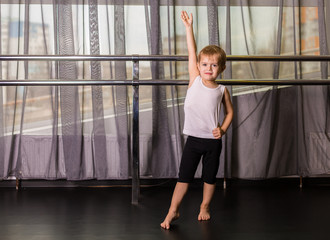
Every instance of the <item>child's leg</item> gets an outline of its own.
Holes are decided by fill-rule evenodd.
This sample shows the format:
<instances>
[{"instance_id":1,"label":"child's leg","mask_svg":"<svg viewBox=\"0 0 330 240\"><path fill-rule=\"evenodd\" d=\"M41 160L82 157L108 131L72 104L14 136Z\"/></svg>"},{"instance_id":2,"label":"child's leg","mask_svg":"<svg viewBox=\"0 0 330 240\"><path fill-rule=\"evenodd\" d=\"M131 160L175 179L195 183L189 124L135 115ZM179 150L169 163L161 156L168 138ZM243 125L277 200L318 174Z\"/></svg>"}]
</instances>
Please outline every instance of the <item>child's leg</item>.
<instances>
[{"instance_id":1,"label":"child's leg","mask_svg":"<svg viewBox=\"0 0 330 240\"><path fill-rule=\"evenodd\" d=\"M161 227L168 229L170 228L170 223L175 220L179 218L179 208L184 196L187 192L189 185L188 183L177 182L176 186L174 190L171 202L171 206L170 207L167 215L163 222L161 223Z\"/></svg>"},{"instance_id":2,"label":"child's leg","mask_svg":"<svg viewBox=\"0 0 330 240\"><path fill-rule=\"evenodd\" d=\"M219 159L222 147L222 141L215 139L211 139L207 141L208 145L208 149L206 153L203 157L203 161L202 178L204 182L203 191L203 199L202 203L200 207L200 212L198 216L198 220L210 220L210 213L209 208L216 186L216 176L218 171L219 165Z\"/></svg>"},{"instance_id":3,"label":"child's leg","mask_svg":"<svg viewBox=\"0 0 330 240\"><path fill-rule=\"evenodd\" d=\"M216 184L212 184L204 183L203 192L203 200L200 207L200 212L198 216L198 220L209 220L210 218L210 214L209 207L216 187Z\"/></svg>"},{"instance_id":4,"label":"child's leg","mask_svg":"<svg viewBox=\"0 0 330 240\"><path fill-rule=\"evenodd\" d=\"M203 155L195 148L200 146L200 140L189 136L186 143L184 148L179 170L179 178L173 193L171 204L167 215L164 221L161 223L161 227L168 229L170 228L170 223L179 217L179 208L182 201L188 189L190 183L193 179L201 157Z\"/></svg>"}]
</instances>

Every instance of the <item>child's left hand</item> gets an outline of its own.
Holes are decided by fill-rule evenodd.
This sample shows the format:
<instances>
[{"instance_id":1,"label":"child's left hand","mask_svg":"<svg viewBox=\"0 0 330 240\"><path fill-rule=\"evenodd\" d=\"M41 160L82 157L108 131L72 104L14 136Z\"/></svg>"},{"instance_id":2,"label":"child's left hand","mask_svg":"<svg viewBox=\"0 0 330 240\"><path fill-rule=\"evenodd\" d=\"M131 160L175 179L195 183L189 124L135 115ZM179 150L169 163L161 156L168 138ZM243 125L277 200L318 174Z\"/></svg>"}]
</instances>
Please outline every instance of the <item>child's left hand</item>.
<instances>
[{"instance_id":1,"label":"child's left hand","mask_svg":"<svg viewBox=\"0 0 330 240\"><path fill-rule=\"evenodd\" d=\"M226 133L219 127L216 128L212 130L213 136L216 138L214 139L219 139Z\"/></svg>"}]
</instances>

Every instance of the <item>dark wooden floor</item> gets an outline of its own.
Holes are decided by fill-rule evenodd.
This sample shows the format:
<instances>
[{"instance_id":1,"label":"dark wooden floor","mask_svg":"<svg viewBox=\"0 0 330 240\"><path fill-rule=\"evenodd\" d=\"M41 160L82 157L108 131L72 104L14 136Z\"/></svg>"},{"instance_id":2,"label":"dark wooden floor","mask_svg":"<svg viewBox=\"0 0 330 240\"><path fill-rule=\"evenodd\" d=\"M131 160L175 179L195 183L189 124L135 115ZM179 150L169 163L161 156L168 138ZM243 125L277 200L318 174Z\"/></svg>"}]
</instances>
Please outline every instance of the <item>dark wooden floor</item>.
<instances>
[{"instance_id":1,"label":"dark wooden floor","mask_svg":"<svg viewBox=\"0 0 330 240\"><path fill-rule=\"evenodd\" d=\"M0 187L0 240L7 240L36 239L45 240L77 239L81 240L106 239L110 240L133 239L172 239L176 240L193 239L260 239L264 240L279 239L330 239L330 185L317 185L305 186L302 190L296 185L289 184L271 185L250 185L234 185L225 190L218 186L212 205L212 220L200 223L197 219L202 190L199 184L191 187L183 203L181 210L181 218L174 223L171 230L163 230L159 226L167 211L173 189L173 185L142 188L140 202L138 206L131 205L131 188L120 187L66 188L23 188L17 192L14 188Z\"/></svg>"}]
</instances>

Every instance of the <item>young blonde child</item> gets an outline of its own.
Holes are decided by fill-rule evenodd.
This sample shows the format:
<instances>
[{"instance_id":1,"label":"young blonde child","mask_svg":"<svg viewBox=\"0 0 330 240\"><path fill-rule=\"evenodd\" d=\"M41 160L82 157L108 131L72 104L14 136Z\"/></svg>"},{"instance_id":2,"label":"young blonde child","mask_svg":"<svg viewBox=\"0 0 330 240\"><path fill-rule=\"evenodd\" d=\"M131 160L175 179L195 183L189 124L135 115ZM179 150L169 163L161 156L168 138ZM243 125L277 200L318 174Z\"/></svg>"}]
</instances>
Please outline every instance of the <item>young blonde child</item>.
<instances>
[{"instance_id":1,"label":"young blonde child","mask_svg":"<svg viewBox=\"0 0 330 240\"><path fill-rule=\"evenodd\" d=\"M183 133L188 136L187 141L184 148L179 171L179 178L174 190L169 211L163 222L160 224L162 228L169 229L171 222L179 218L179 207L193 179L200 160L202 158L203 167L202 171L203 189L203 197L198 218L201 221L210 219L210 212L209 208L215 189L216 176L219 166L219 161L222 145L221 137L224 136L232 121L233 117L233 108L228 90L222 85L217 84L215 81L219 74L225 70L226 54L220 47L213 45L207 46L200 51L198 58L196 55L196 47L193 30L193 18L192 14L188 15L186 11L181 11L181 18L186 29L186 33L188 53L189 84L184 107L185 117ZM220 109L222 103L226 114L223 121L220 125Z\"/></svg>"}]
</instances>

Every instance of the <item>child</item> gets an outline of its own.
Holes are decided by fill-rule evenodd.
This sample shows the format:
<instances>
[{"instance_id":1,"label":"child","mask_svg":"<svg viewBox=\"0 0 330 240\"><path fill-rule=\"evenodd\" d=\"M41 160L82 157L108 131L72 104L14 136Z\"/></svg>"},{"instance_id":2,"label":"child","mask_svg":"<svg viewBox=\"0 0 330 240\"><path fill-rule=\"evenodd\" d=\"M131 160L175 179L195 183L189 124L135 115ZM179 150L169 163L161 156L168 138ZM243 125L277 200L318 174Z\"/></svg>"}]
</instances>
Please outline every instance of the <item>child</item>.
<instances>
[{"instance_id":1,"label":"child","mask_svg":"<svg viewBox=\"0 0 330 240\"><path fill-rule=\"evenodd\" d=\"M222 145L221 137L225 134L233 119L233 109L228 90L223 85L218 85L215 81L219 74L225 70L226 53L220 47L212 45L202 49L197 59L196 52L196 47L193 30L193 19L192 15L188 16L187 12L181 11L181 18L185 26L188 50L189 67L189 84L185 101L185 119L183 133L188 135L187 141L184 148L179 171L179 178L174 190L169 210L165 220L161 223L161 227L169 230L171 222L179 218L179 207L188 189L189 184L193 179L201 157L203 157L202 164L203 162L202 178L204 183L203 188L203 199L200 208L200 212L198 216L198 220L210 220L210 215L209 206L215 190L216 177L219 166L219 161ZM219 122L220 108L222 102L225 112L225 117L221 126Z\"/></svg>"}]
</instances>

